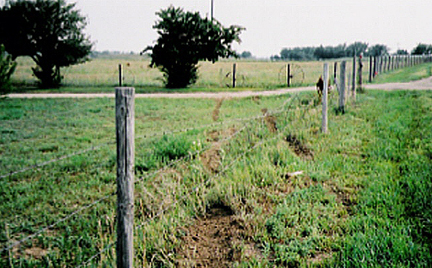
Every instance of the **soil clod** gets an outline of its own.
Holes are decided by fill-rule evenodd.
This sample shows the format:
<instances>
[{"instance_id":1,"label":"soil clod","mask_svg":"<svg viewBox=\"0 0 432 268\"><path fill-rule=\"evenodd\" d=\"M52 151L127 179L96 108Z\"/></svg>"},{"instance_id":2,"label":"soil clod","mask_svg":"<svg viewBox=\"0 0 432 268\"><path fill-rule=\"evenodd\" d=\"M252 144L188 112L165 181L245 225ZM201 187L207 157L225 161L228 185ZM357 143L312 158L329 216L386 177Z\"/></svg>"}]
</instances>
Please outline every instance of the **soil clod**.
<instances>
[{"instance_id":1,"label":"soil clod","mask_svg":"<svg viewBox=\"0 0 432 268\"><path fill-rule=\"evenodd\" d=\"M296 136L289 134L285 139L285 141L289 143L290 147L292 147L296 155L308 160L313 160L314 158L313 152L298 139L297 138Z\"/></svg>"}]
</instances>

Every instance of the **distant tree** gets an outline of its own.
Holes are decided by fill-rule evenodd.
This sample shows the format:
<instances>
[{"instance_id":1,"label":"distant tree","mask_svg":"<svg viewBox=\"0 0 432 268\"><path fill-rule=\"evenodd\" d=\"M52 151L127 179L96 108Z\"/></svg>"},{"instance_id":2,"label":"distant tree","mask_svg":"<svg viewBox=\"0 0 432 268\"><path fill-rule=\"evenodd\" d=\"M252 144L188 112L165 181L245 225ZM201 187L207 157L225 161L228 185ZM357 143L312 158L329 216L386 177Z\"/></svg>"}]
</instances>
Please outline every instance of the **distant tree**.
<instances>
[{"instance_id":1,"label":"distant tree","mask_svg":"<svg viewBox=\"0 0 432 268\"><path fill-rule=\"evenodd\" d=\"M271 61L279 61L281 59L279 55L272 55L270 58Z\"/></svg>"},{"instance_id":2,"label":"distant tree","mask_svg":"<svg viewBox=\"0 0 432 268\"><path fill-rule=\"evenodd\" d=\"M297 47L293 48L289 48L291 49L286 48L282 49L281 54L280 52L280 57L285 60L294 60L298 61L307 60L311 60L315 59L314 52L315 52L315 48L311 47Z\"/></svg>"},{"instance_id":3,"label":"distant tree","mask_svg":"<svg viewBox=\"0 0 432 268\"><path fill-rule=\"evenodd\" d=\"M396 53L398 55L408 55L409 54L407 50L398 49Z\"/></svg>"},{"instance_id":4,"label":"distant tree","mask_svg":"<svg viewBox=\"0 0 432 268\"><path fill-rule=\"evenodd\" d=\"M10 79L16 67L16 62L13 61L11 55L6 53L4 46L1 43L0 48L0 95L5 94L9 92L11 87L10 83Z\"/></svg>"},{"instance_id":5,"label":"distant tree","mask_svg":"<svg viewBox=\"0 0 432 268\"><path fill-rule=\"evenodd\" d=\"M329 46L323 47L322 45L319 47L315 49L314 56L318 59L326 59L341 58L346 56L346 46L344 43L343 45L339 45L335 47Z\"/></svg>"},{"instance_id":6,"label":"distant tree","mask_svg":"<svg viewBox=\"0 0 432 268\"><path fill-rule=\"evenodd\" d=\"M240 57L243 58L252 58L252 53L248 51L245 51L241 53Z\"/></svg>"},{"instance_id":7,"label":"distant tree","mask_svg":"<svg viewBox=\"0 0 432 268\"><path fill-rule=\"evenodd\" d=\"M91 51L92 45L83 32L86 23L85 18L81 16L75 8L75 4L67 4L65 0L22 0L14 1L6 1L6 5L0 9L0 37L5 46L7 52L13 56L13 59L20 56L28 56L32 58L37 66L32 69L34 74L40 81L40 87L47 88L51 88L60 86L62 78L60 72L60 68L84 62L88 60L88 56Z\"/></svg>"},{"instance_id":8,"label":"distant tree","mask_svg":"<svg viewBox=\"0 0 432 268\"><path fill-rule=\"evenodd\" d=\"M238 56L231 46L234 41L239 42L241 41L239 37L244 28L237 26L224 27L215 19L211 20L206 18L202 18L199 13L184 12L182 8L171 7L156 13L160 18L153 27L158 32L159 37L155 45L147 47L142 53L149 51L151 52L151 67L158 67L164 74L166 88L182 88L187 86L196 82L197 78L198 62L201 60L208 60L214 62L221 58L227 58L233 56Z\"/></svg>"},{"instance_id":9,"label":"distant tree","mask_svg":"<svg viewBox=\"0 0 432 268\"><path fill-rule=\"evenodd\" d=\"M411 54L414 55L425 55L432 54L432 45L429 45L420 43L412 50Z\"/></svg>"},{"instance_id":10,"label":"distant tree","mask_svg":"<svg viewBox=\"0 0 432 268\"><path fill-rule=\"evenodd\" d=\"M377 44L368 48L366 55L369 56L383 56L387 54L388 54L389 48L385 45L381 44Z\"/></svg>"},{"instance_id":11,"label":"distant tree","mask_svg":"<svg viewBox=\"0 0 432 268\"><path fill-rule=\"evenodd\" d=\"M356 55L360 55L361 53L366 54L367 48L368 48L368 44L366 43L360 42L356 42L350 45L346 48L346 56L351 57L354 55L354 50L356 53Z\"/></svg>"}]
</instances>

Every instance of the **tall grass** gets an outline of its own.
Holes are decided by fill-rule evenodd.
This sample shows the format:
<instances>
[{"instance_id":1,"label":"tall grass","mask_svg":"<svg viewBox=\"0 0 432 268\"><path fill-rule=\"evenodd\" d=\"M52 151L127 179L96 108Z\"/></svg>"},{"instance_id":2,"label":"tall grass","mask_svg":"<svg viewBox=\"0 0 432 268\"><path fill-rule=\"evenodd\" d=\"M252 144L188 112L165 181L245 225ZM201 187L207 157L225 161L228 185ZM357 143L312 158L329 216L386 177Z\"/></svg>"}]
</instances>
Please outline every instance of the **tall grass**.
<instances>
[{"instance_id":1,"label":"tall grass","mask_svg":"<svg viewBox=\"0 0 432 268\"><path fill-rule=\"evenodd\" d=\"M242 229L242 242L231 246L236 257L231 264L237 267L428 267L432 265L430 228L431 216L432 133L430 127L432 120L432 92L390 92L368 91L359 95L355 105L348 103L345 114L329 113L329 134L320 134L320 107L314 104L315 95L311 93L273 97L225 100L220 106L217 121L213 117L216 102L212 100L136 100L135 262L136 266L173 267L179 264L178 250L185 246L186 228L192 226L214 206L228 207ZM115 145L107 145L98 150L59 161L50 165L4 178L0 182L0 248L35 232L76 210L115 191ZM5 99L0 104L1 158L0 169L2 174L85 148L114 140L114 116L113 101L109 99L67 100L27 100ZM51 266L77 266L95 256L88 265L108 267L115 265L115 248L109 246L115 242L115 197L112 196L15 248L1 253L0 266L44 267ZM262 109L274 110L285 103L285 112L268 117L246 121L238 119L262 115ZM212 153L218 161L210 169L205 160ZM278 132L272 132L266 120L274 120ZM332 108L337 106L337 97L333 94L330 101ZM194 128L177 134L170 131ZM257 254L248 253L251 244Z\"/></svg>"},{"instance_id":2,"label":"tall grass","mask_svg":"<svg viewBox=\"0 0 432 268\"><path fill-rule=\"evenodd\" d=\"M245 60L222 60L215 63L199 62L199 80L188 91L216 91L232 90L232 76L233 64L237 63L236 82L236 90L259 90L286 87L286 65L290 63L293 77L290 86L307 86L314 85L322 73L322 62L318 61L310 62L280 62ZM63 84L66 88L59 90L78 91L89 91L104 92L111 91L114 86L118 85L118 65L122 63L124 75L123 85L136 87L139 92L150 92L163 90L163 77L159 69L149 68L150 59L134 55L121 55L109 57L100 57L83 64L73 66L61 69L64 77ZM30 58L18 58L18 65L13 80L18 89L34 85L36 81L31 72L31 68L34 64ZM367 77L369 66L366 62L363 77ZM347 72L351 74L352 64L347 64ZM341 62L340 58L334 62ZM350 61L352 59L344 59Z\"/></svg>"}]
</instances>

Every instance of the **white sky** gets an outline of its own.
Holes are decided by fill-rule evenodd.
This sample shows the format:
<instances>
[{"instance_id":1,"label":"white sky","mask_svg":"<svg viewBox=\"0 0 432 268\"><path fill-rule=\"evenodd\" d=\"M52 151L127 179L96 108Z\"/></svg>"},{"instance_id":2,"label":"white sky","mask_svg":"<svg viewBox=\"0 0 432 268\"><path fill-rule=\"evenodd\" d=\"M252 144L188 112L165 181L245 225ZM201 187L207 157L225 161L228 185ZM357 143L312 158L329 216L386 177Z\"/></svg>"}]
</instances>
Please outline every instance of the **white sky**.
<instances>
[{"instance_id":1,"label":"white sky","mask_svg":"<svg viewBox=\"0 0 432 268\"><path fill-rule=\"evenodd\" d=\"M399 49L406 49L410 51L419 43L432 44L432 0L214 0L214 17L225 26L234 24L246 27L246 31L241 35L242 43L234 47L238 52L249 51L256 57L268 57L280 53L281 49L285 47L349 44L358 41L366 42L370 45L379 43L388 45L393 52ZM172 4L176 7L182 7L188 11L199 11L203 17L210 14L210 6L211 0L66 0L70 2L76 2L82 14L88 18L88 25L86 30L98 51L110 50L139 52L157 39L157 34L152 27L157 19L155 12L165 8Z\"/></svg>"}]
</instances>

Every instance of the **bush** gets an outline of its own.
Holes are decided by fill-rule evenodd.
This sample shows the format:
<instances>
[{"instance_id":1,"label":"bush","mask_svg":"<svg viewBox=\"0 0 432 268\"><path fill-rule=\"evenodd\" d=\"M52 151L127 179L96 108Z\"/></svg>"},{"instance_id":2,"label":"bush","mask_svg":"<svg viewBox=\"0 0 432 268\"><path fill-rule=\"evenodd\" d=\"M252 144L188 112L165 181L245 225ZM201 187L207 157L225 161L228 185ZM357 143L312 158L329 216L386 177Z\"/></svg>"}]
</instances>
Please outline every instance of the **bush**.
<instances>
[{"instance_id":1,"label":"bush","mask_svg":"<svg viewBox=\"0 0 432 268\"><path fill-rule=\"evenodd\" d=\"M15 70L16 66L16 62L13 61L11 55L10 55L6 53L4 45L0 45L0 95L6 94L10 91L11 87L10 83L10 79Z\"/></svg>"},{"instance_id":2,"label":"bush","mask_svg":"<svg viewBox=\"0 0 432 268\"><path fill-rule=\"evenodd\" d=\"M196 82L197 78L198 62L201 60L206 60L214 62L221 58L226 58L238 55L231 49L231 44L235 41L240 42L239 36L243 28L236 26L231 26L225 29L218 21L200 17L199 13L184 12L181 8L175 8L172 6L157 13L160 18L153 28L157 30L160 36L157 41L156 45L147 47L141 54L151 50L151 67L158 67L164 74L165 84L167 88L183 88Z\"/></svg>"}]
</instances>

